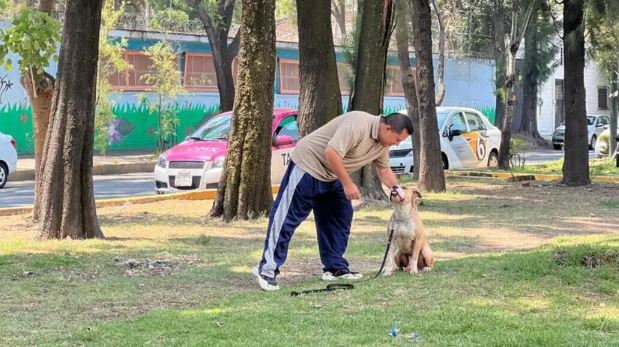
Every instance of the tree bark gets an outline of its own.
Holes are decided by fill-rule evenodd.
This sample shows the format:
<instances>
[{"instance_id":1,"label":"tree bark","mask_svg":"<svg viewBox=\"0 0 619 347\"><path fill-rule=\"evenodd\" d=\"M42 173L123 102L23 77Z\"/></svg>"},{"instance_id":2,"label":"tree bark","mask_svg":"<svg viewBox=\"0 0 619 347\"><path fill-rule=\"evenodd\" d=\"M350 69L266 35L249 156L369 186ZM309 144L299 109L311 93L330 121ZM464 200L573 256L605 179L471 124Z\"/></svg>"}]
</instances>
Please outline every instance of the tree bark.
<instances>
[{"instance_id":1,"label":"tree bark","mask_svg":"<svg viewBox=\"0 0 619 347\"><path fill-rule=\"evenodd\" d=\"M269 213L273 200L270 175L271 161L271 147L272 111L274 95L275 49L275 0L243 0L240 33L241 46L239 56L238 88L235 98L233 117L224 171L218 187L217 197L211 211L211 217L221 217L226 222L236 219L251 219Z\"/></svg>"},{"instance_id":2,"label":"tree bark","mask_svg":"<svg viewBox=\"0 0 619 347\"><path fill-rule=\"evenodd\" d=\"M399 64L405 98L407 113L412 120L414 132L411 134L413 146L412 148L413 154L413 175L414 179L419 179L420 147L420 141L418 104L414 73L411 68L409 54L409 48L408 25L410 12L408 7L404 1L396 1L396 8L397 19L396 26L396 36Z\"/></svg>"},{"instance_id":3,"label":"tree bark","mask_svg":"<svg viewBox=\"0 0 619 347\"><path fill-rule=\"evenodd\" d=\"M238 38L239 32L229 46L228 41L228 36L233 14L235 4L235 0L218 0L218 11L216 15L221 18L214 21L212 16L206 10L200 0L191 0L192 5L203 25L212 50L213 61L215 69L220 100L220 111L225 112L233 109L235 97L235 89L232 71L232 62L237 53Z\"/></svg>"},{"instance_id":4,"label":"tree bark","mask_svg":"<svg viewBox=\"0 0 619 347\"><path fill-rule=\"evenodd\" d=\"M78 239L103 237L97 218L93 187L92 168L96 79L96 69L98 57L98 46L102 4L104 0L68 0L66 7L66 16L63 31L57 77L58 81L54 92L50 123L46 137L46 143L42 159L41 172L42 183L40 221L37 239L58 239L67 238Z\"/></svg>"},{"instance_id":5,"label":"tree bark","mask_svg":"<svg viewBox=\"0 0 619 347\"><path fill-rule=\"evenodd\" d=\"M432 0L432 2L436 15L439 28L439 42L438 47L439 51L439 55L437 71L438 75L438 90L436 96L436 106L440 106L444 99L446 93L444 76L445 70L445 52L446 32L445 25L442 18L442 14L437 0Z\"/></svg>"},{"instance_id":6,"label":"tree bark","mask_svg":"<svg viewBox=\"0 0 619 347\"><path fill-rule=\"evenodd\" d=\"M564 68L566 128L564 145L565 149L562 183L571 186L578 186L590 184L588 153L588 138L586 120L584 76L585 55L584 38L585 25L584 20L584 0L564 0L563 5L563 40L565 61Z\"/></svg>"},{"instance_id":7,"label":"tree bark","mask_svg":"<svg viewBox=\"0 0 619 347\"><path fill-rule=\"evenodd\" d=\"M342 105L332 33L330 25L324 25L330 21L330 14L331 0L316 0L311 2L302 0L297 0L297 18L299 37L299 65L300 87L298 127L300 137L305 136L326 123L338 115L342 113Z\"/></svg>"},{"instance_id":8,"label":"tree bark","mask_svg":"<svg viewBox=\"0 0 619 347\"><path fill-rule=\"evenodd\" d=\"M41 187L40 172L40 168L46 134L49 124L50 112L52 105L52 98L55 82L55 78L46 72L39 74L31 70L30 73L22 74L20 80L21 84L25 89L32 106L33 125L35 152L35 193L33 209L33 217L34 221L39 221ZM54 5L54 0L40 0L38 10L46 13L51 16Z\"/></svg>"},{"instance_id":9,"label":"tree bark","mask_svg":"<svg viewBox=\"0 0 619 347\"><path fill-rule=\"evenodd\" d=\"M507 105L502 129L501 142L499 149L498 167L502 169L508 169L510 164L509 158L509 154L513 122L513 114L516 101L516 85L517 81L516 72L516 55L523 36L527 29L536 0L530 0L527 9L521 29L518 25L518 11L519 5L518 1L514 0L512 7L512 17L510 39L508 47L507 68L507 76L505 82L505 89L507 92Z\"/></svg>"},{"instance_id":10,"label":"tree bark","mask_svg":"<svg viewBox=\"0 0 619 347\"><path fill-rule=\"evenodd\" d=\"M350 110L361 110L378 116L382 111L385 77L386 59L392 28L393 0L388 0L382 1L363 1L363 8L360 37L357 58L357 64L355 70L355 78L354 89L351 93ZM382 184L371 163L355 173L351 177L360 189L361 193L367 201L374 200L386 200L388 196L383 192Z\"/></svg>"},{"instance_id":11,"label":"tree bark","mask_svg":"<svg viewBox=\"0 0 619 347\"><path fill-rule=\"evenodd\" d=\"M412 0L412 6L414 29L414 38L417 62L417 93L419 102L420 134L420 156L419 187L422 191L441 192L446 190L445 176L442 166L440 142L437 133L438 126L436 113L434 76L433 71L431 23L432 17L429 0Z\"/></svg>"},{"instance_id":12,"label":"tree bark","mask_svg":"<svg viewBox=\"0 0 619 347\"><path fill-rule=\"evenodd\" d=\"M494 29L495 57L495 81L496 99L495 106L495 125L500 128L502 127L505 111L506 96L505 89L506 67L507 63L506 60L507 56L505 52L506 47L505 9L503 0L494 0Z\"/></svg>"}]
</instances>

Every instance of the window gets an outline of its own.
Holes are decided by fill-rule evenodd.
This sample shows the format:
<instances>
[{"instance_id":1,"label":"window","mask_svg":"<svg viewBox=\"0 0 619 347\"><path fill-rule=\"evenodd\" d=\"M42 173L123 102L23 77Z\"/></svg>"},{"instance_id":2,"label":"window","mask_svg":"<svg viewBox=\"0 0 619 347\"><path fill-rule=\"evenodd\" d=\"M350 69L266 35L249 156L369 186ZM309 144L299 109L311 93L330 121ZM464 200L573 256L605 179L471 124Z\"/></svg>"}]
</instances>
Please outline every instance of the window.
<instances>
[{"instance_id":1,"label":"window","mask_svg":"<svg viewBox=\"0 0 619 347\"><path fill-rule=\"evenodd\" d=\"M469 131L473 131L486 130L484 125L482 121L478 115L473 113L466 112L465 115L466 115L466 119L469 129Z\"/></svg>"},{"instance_id":2,"label":"window","mask_svg":"<svg viewBox=\"0 0 619 347\"><path fill-rule=\"evenodd\" d=\"M280 59L279 64L279 78L280 86L279 84L280 93L285 94L298 94L300 90L299 71L299 61Z\"/></svg>"},{"instance_id":3,"label":"window","mask_svg":"<svg viewBox=\"0 0 619 347\"><path fill-rule=\"evenodd\" d=\"M145 81L144 77L146 74L155 72L151 65L150 59L144 52L136 51L128 51L123 54L125 59L130 65L128 70L116 73L110 76L109 80L113 89L118 90L148 90L151 86Z\"/></svg>"},{"instance_id":4,"label":"window","mask_svg":"<svg viewBox=\"0 0 619 347\"><path fill-rule=\"evenodd\" d=\"M598 87L598 109L601 110L608 110L608 88L606 87Z\"/></svg>"},{"instance_id":5,"label":"window","mask_svg":"<svg viewBox=\"0 0 619 347\"><path fill-rule=\"evenodd\" d=\"M450 122L451 122L449 127L447 128L450 130L459 130L463 133L467 132L466 126L463 115L461 113L457 113L453 115L452 116Z\"/></svg>"},{"instance_id":6,"label":"window","mask_svg":"<svg viewBox=\"0 0 619 347\"><path fill-rule=\"evenodd\" d=\"M598 117L597 121L597 125L600 126L608 125L610 122L609 117L603 116L599 117Z\"/></svg>"},{"instance_id":7,"label":"window","mask_svg":"<svg viewBox=\"0 0 619 347\"><path fill-rule=\"evenodd\" d=\"M217 81L212 54L203 54L187 53L185 61L184 80L184 86L188 89L195 90L216 91L218 90Z\"/></svg>"},{"instance_id":8,"label":"window","mask_svg":"<svg viewBox=\"0 0 619 347\"><path fill-rule=\"evenodd\" d=\"M276 136L289 136L292 138L293 142L297 142L299 139L297 122L295 116L285 117L287 118L282 119L276 131Z\"/></svg>"}]
</instances>

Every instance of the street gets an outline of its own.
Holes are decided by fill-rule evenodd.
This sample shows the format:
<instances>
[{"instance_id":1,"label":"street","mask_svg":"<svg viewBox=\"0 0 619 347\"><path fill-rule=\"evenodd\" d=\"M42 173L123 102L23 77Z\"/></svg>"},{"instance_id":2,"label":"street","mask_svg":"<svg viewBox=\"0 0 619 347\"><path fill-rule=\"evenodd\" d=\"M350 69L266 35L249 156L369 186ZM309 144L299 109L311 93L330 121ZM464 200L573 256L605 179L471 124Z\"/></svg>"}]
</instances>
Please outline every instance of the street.
<instances>
[{"instance_id":1,"label":"street","mask_svg":"<svg viewBox=\"0 0 619 347\"><path fill-rule=\"evenodd\" d=\"M155 195L155 190L152 173L130 173L132 174L94 176L95 184L95 195L96 199L105 199L136 196ZM34 198L34 181L17 181L13 182L9 180L4 188L0 190L0 208L32 206Z\"/></svg>"},{"instance_id":2,"label":"street","mask_svg":"<svg viewBox=\"0 0 619 347\"><path fill-rule=\"evenodd\" d=\"M531 151L525 152L526 164L539 164L545 162L560 160L563 156L563 151L559 150L547 149L542 149ZM589 159L595 159L595 154L593 150L589 150Z\"/></svg>"}]
</instances>

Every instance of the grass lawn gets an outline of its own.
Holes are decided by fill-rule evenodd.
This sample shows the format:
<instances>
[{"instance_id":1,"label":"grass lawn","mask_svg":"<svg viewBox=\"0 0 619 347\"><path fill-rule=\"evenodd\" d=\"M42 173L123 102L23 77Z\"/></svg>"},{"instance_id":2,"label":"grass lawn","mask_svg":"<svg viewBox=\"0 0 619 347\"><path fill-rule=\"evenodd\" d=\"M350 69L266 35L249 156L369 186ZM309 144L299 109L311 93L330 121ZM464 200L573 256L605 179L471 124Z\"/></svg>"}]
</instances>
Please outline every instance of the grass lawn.
<instances>
[{"instance_id":1,"label":"grass lawn","mask_svg":"<svg viewBox=\"0 0 619 347\"><path fill-rule=\"evenodd\" d=\"M401 272L392 277L358 281L354 290L291 297L289 291L323 287L313 221L304 222L293 239L287 262L279 279L282 290L274 293L260 292L249 271L259 261L267 219L227 224L205 218L211 201L167 201L158 203L102 208L97 211L107 240L32 242L35 232L28 215L3 217L0 226L0 345L74 346L78 345L135 346L203 345L208 346L353 346L362 345L485 346L619 346L619 185L601 184L573 188L552 184L522 184L483 179L449 178L447 193L425 195L421 213L438 260L434 271L413 276ZM356 212L347 256L352 268L370 277L379 268L386 241L386 224L391 211L387 205L372 205ZM400 330L395 338L388 334L393 326Z\"/></svg>"},{"instance_id":2,"label":"grass lawn","mask_svg":"<svg viewBox=\"0 0 619 347\"><path fill-rule=\"evenodd\" d=\"M512 171L519 173L553 174L562 175L563 159L541 164L527 164L522 167L514 167ZM616 167L616 161L608 158L604 158L600 159L589 160L590 169L589 170L591 176L619 176L619 168Z\"/></svg>"}]
</instances>

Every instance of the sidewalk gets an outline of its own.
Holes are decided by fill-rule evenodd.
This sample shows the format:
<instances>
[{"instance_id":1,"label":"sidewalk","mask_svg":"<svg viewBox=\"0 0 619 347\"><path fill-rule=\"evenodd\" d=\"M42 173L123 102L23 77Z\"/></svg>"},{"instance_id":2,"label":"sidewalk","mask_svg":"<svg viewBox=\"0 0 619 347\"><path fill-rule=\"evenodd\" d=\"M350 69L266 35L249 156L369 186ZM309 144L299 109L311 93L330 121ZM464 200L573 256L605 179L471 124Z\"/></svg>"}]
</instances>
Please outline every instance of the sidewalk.
<instances>
[{"instance_id":1,"label":"sidewalk","mask_svg":"<svg viewBox=\"0 0 619 347\"><path fill-rule=\"evenodd\" d=\"M93 158L93 175L108 175L129 173L142 172L152 172L157 162L157 156L151 153L111 153L105 156L95 155ZM10 175L9 180L14 181L34 180L35 175L34 171L35 165L35 161L33 156L23 156L18 159L16 171Z\"/></svg>"}]
</instances>

